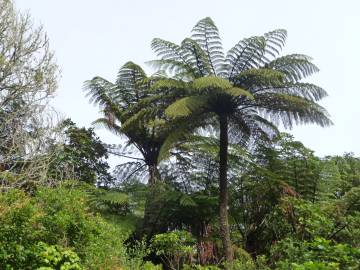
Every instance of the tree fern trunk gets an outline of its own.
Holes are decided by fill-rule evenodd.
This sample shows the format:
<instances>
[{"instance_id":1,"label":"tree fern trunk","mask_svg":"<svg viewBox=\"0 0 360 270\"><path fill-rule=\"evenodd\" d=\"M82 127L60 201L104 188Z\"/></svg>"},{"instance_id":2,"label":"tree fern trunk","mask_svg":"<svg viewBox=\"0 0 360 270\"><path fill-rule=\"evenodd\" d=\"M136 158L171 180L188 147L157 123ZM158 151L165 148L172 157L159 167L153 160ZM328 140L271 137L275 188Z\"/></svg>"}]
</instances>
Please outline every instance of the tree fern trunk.
<instances>
[{"instance_id":1,"label":"tree fern trunk","mask_svg":"<svg viewBox=\"0 0 360 270\"><path fill-rule=\"evenodd\" d=\"M220 190L219 203L220 229L220 232L226 261L233 261L233 255L232 246L230 238L229 224L228 219L228 192L227 173L228 145L228 121L227 116L223 115L219 115L220 125L220 156L219 186Z\"/></svg>"},{"instance_id":2,"label":"tree fern trunk","mask_svg":"<svg viewBox=\"0 0 360 270\"><path fill-rule=\"evenodd\" d=\"M156 182L160 180L160 174L156 164L151 165L147 166L149 167L148 172L149 170L149 176L148 185L151 186L155 184Z\"/></svg>"},{"instance_id":3,"label":"tree fern trunk","mask_svg":"<svg viewBox=\"0 0 360 270\"><path fill-rule=\"evenodd\" d=\"M156 203L154 200L157 196L158 191L156 185L160 180L160 174L156 165L156 164L148 165L149 180L148 181L148 193L146 197L144 212L144 217L142 229L142 235L147 235L148 239L152 237L154 233L156 233L160 230L158 222L159 214L161 210L160 204L159 206L157 201Z\"/></svg>"}]
</instances>

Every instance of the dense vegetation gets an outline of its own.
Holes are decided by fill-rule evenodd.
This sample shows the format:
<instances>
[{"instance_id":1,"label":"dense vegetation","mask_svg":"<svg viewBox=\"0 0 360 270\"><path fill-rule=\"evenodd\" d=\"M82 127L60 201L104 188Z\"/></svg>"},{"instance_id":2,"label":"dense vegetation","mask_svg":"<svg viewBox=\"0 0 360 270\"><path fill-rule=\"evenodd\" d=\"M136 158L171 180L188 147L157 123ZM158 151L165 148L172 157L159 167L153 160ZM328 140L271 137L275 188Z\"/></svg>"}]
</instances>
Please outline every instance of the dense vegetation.
<instances>
[{"instance_id":1,"label":"dense vegetation","mask_svg":"<svg viewBox=\"0 0 360 270\"><path fill-rule=\"evenodd\" d=\"M60 119L48 104L55 89L59 72L42 27L35 28L30 16L17 13L11 0L0 0L0 269L132 269L196 269L200 270L233 269L245 270L360 269L360 159L349 152L341 156L320 157L289 134L280 132L277 126L290 127L296 124L314 123L324 127L332 124L325 109L317 103L327 95L324 89L303 80L318 70L308 56L297 54L279 56L288 34L282 29L242 40L224 55L218 30L211 18L201 19L193 29L191 37L184 39L180 45L157 38L150 44L159 58L149 62L157 72L148 76L139 65L129 61L121 67L114 83L98 76L85 82L84 88L91 102L99 106L101 115L93 124L105 127L119 136L119 144L104 144L96 135L93 128L79 128L69 119ZM106 159L111 155L121 156L123 161L112 173Z\"/></svg>"}]
</instances>

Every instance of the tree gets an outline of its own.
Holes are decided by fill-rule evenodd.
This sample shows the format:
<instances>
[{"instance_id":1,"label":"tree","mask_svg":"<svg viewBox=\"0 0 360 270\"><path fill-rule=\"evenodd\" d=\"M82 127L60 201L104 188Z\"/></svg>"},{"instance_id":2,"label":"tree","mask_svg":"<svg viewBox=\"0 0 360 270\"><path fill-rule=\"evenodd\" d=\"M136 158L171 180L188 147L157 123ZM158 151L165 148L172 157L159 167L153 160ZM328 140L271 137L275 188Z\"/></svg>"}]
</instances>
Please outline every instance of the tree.
<instances>
[{"instance_id":1,"label":"tree","mask_svg":"<svg viewBox=\"0 0 360 270\"><path fill-rule=\"evenodd\" d=\"M95 134L93 129L79 128L69 119L62 121L61 126L65 136L64 144L54 145L54 147L60 147L60 150L57 150L57 157L52 161L50 169L48 174L50 178L61 179L72 179L82 181L88 183L107 186L112 183L113 179L107 170L110 168L106 161L108 154L106 147Z\"/></svg>"},{"instance_id":2,"label":"tree","mask_svg":"<svg viewBox=\"0 0 360 270\"><path fill-rule=\"evenodd\" d=\"M311 61L311 57L295 54L277 57L286 40L286 31L281 29L268 32L262 36L252 37L242 40L224 55L218 30L211 18L206 18L199 21L193 29L193 37L184 39L180 45L157 38L153 40L152 47L161 59L152 61L154 65L175 75L178 80L185 82L183 91L187 91L186 95L165 109L168 116L183 118L197 115L204 119L211 119L212 123L219 127L220 148L219 153L219 184L220 194L219 205L220 227L225 257L230 262L233 258L230 238L228 216L228 189L227 185L228 157L228 149L229 139L234 142L247 142L251 138L258 138L262 135L268 137L277 133L276 124L282 123L286 127L290 127L294 124L316 123L322 126L326 126L331 124L325 109L316 102L326 96L326 92L321 88L313 84L300 82L304 78L319 70Z\"/></svg>"},{"instance_id":3,"label":"tree","mask_svg":"<svg viewBox=\"0 0 360 270\"><path fill-rule=\"evenodd\" d=\"M90 101L101 106L103 117L93 121L97 125L103 125L115 134L126 138L126 146L133 146L142 157L130 156L118 151L112 151L113 154L121 156L135 160L137 166L130 172L130 176L140 172L147 167L149 185L155 184L160 178L160 174L158 168L158 157L160 149L166 137L161 130L162 123L158 122L149 123L144 112L140 117L134 110L134 106L142 102L144 98L149 96L148 90L153 82L153 78L148 78L141 67L131 62L128 62L119 69L118 78L114 84L100 77L95 77L91 80L85 83L85 88L88 92L88 96L90 96ZM136 122L132 125L127 121L136 117L140 121L129 121ZM128 124L124 126L125 122Z\"/></svg>"},{"instance_id":4,"label":"tree","mask_svg":"<svg viewBox=\"0 0 360 270\"><path fill-rule=\"evenodd\" d=\"M44 171L42 165L36 166L34 159L35 154L38 158L44 149L46 139L49 135L49 123L44 115L47 108L47 103L57 87L58 68L53 58L53 54L49 48L49 41L42 27L34 27L30 16L26 14L21 14L16 11L11 0L0 0L0 171L6 171L14 173L23 179L35 176L23 171L32 168L38 167L40 171ZM7 180L1 177L3 187L9 184ZM32 166L27 165L32 162Z\"/></svg>"},{"instance_id":5,"label":"tree","mask_svg":"<svg viewBox=\"0 0 360 270\"><path fill-rule=\"evenodd\" d=\"M164 89L161 84L156 83L162 78L162 73L157 73L152 76L148 77L141 67L132 62L128 62L120 68L116 82L112 83L100 77L95 77L91 80L85 83L85 88L88 92L91 102L99 105L102 109L103 117L94 121L95 124L104 126L117 135L121 136L126 139L125 147L119 151L115 149L110 149L110 153L123 157L134 160L117 166L117 170L125 180L140 174L147 170L148 180L148 184L150 191L145 208L144 221L144 229L150 238L155 229L151 227L158 222L157 214L161 207L150 203L157 194L162 192L156 184L161 180L158 164L167 155L161 155L160 151L164 145L174 128L184 124L178 118L171 121L166 121L164 112L166 107L176 100L172 95L166 95L164 99ZM135 155L128 155L129 147L135 148ZM185 132L192 125L186 125L182 132ZM173 89L178 83L173 80ZM180 83L178 88L183 87Z\"/></svg>"}]
</instances>

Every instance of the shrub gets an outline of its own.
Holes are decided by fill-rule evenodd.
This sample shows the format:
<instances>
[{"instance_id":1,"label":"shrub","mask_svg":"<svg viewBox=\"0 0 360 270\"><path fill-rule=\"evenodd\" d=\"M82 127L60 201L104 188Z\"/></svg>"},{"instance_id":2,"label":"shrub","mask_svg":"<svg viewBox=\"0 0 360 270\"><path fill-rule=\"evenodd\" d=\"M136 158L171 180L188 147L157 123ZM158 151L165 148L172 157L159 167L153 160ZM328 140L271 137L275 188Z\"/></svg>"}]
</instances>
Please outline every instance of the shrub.
<instances>
[{"instance_id":1,"label":"shrub","mask_svg":"<svg viewBox=\"0 0 360 270\"><path fill-rule=\"evenodd\" d=\"M272 249L271 254L277 268L275 268L280 270L290 269L297 270L304 269L308 270L313 269L345 269L352 270L359 269L360 265L360 249L351 247L351 246L345 244L341 244L318 237L311 242L305 241L304 242L298 241L288 238L278 242Z\"/></svg>"},{"instance_id":2,"label":"shrub","mask_svg":"<svg viewBox=\"0 0 360 270\"><path fill-rule=\"evenodd\" d=\"M33 198L18 190L13 190L0 194L0 269L34 269L34 264L43 267L49 267L44 269L50 269L55 266L55 262L66 262L66 268L60 269L79 269L83 267L87 269L116 269L120 267L127 269L139 269L143 265L141 251L136 255L128 256L126 248L123 243L129 232L124 230L121 226L107 221L98 214L94 213L89 206L87 193L81 190L61 187L57 188L39 188ZM49 260L47 265L39 263ZM47 253L51 258L44 258Z\"/></svg>"},{"instance_id":3,"label":"shrub","mask_svg":"<svg viewBox=\"0 0 360 270\"><path fill-rule=\"evenodd\" d=\"M180 269L186 260L190 258L195 252L195 241L190 233L186 231L174 231L155 235L151 241L151 247L154 252L163 259L165 263L171 267L171 269Z\"/></svg>"}]
</instances>

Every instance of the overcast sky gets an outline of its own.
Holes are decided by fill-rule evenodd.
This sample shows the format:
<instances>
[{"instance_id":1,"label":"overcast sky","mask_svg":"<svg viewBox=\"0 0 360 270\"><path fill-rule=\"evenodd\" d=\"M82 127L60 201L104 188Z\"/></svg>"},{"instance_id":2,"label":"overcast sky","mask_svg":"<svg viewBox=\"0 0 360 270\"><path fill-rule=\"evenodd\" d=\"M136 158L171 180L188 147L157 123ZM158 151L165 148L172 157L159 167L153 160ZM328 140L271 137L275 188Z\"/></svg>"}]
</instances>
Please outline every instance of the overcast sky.
<instances>
[{"instance_id":1,"label":"overcast sky","mask_svg":"<svg viewBox=\"0 0 360 270\"><path fill-rule=\"evenodd\" d=\"M299 126L290 131L296 138L315 151L317 155L341 154L351 151L360 156L360 128L359 124L360 108L360 91L358 81L360 77L360 0L354 0L304 0L300 1L280 0L245 1L237 0L220 1L206 0L135 0L131 1L113 0L15 0L17 7L23 11L29 11L36 23L42 23L50 38L52 48L55 52L62 74L54 104L61 112L81 126L90 126L92 121L98 117L97 108L89 104L82 90L83 82L97 75L114 81L118 70L125 62L131 60L144 66L146 61L156 58L149 47L152 38L159 37L178 43L188 35L196 22L205 17L210 16L219 28L225 50L229 49L242 38L260 34L278 28L288 29L288 41L283 53L300 53L310 55L321 70L307 81L318 84L328 92L329 96L321 104L327 108L335 125L328 128L313 126ZM96 131L106 143L119 143L118 139L102 129Z\"/></svg>"}]
</instances>

